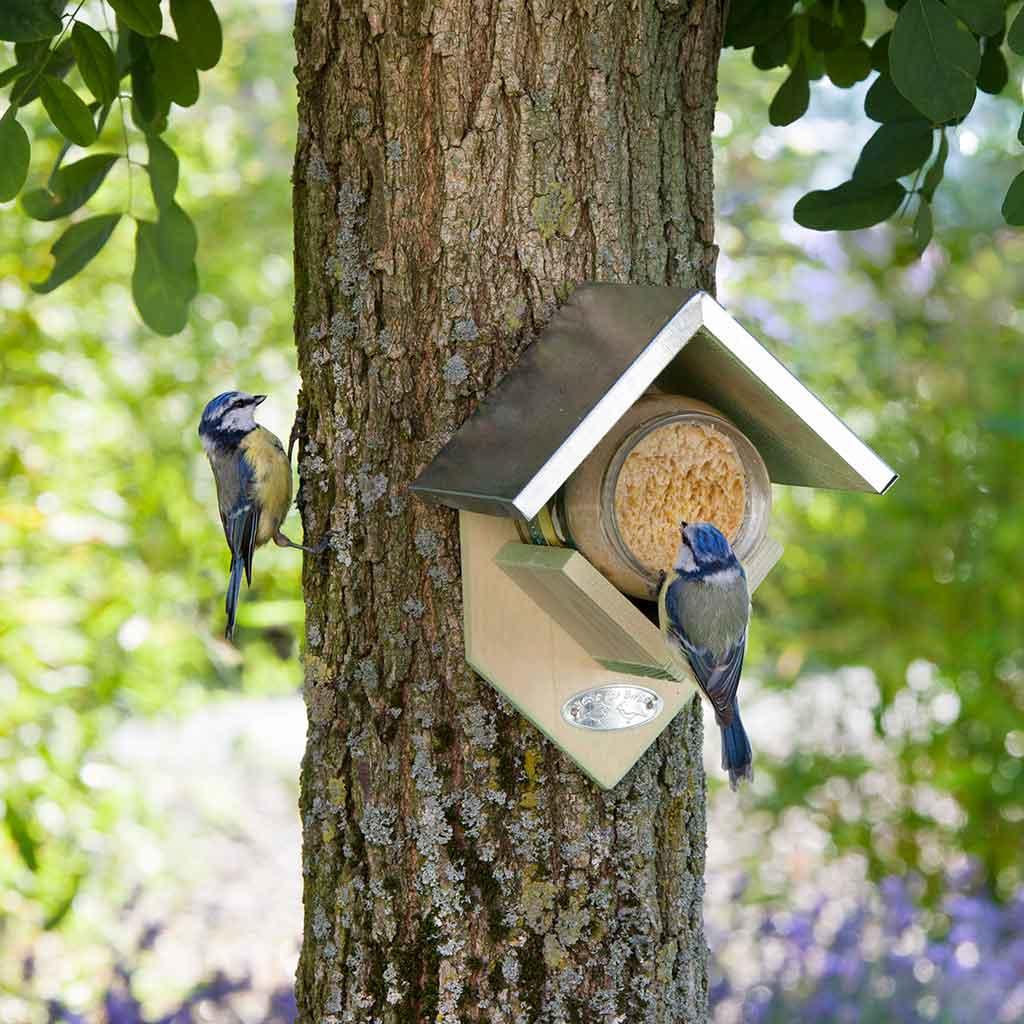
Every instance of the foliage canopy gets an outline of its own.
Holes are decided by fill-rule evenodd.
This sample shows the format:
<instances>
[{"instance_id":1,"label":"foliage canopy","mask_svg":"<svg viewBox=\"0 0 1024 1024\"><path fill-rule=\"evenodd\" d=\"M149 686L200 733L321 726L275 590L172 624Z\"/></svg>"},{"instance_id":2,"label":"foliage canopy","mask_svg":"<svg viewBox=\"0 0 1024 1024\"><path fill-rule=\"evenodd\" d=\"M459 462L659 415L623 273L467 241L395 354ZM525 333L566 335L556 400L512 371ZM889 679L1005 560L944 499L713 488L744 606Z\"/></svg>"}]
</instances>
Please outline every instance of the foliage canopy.
<instances>
[{"instance_id":1,"label":"foliage canopy","mask_svg":"<svg viewBox=\"0 0 1024 1024\"><path fill-rule=\"evenodd\" d=\"M14 63L0 71L0 86L7 86L9 105L0 122L0 202L22 194L22 208L29 217L48 221L71 217L94 197L117 160L133 163L130 133L140 133L147 147L154 210L137 214L130 194L125 214L137 220L132 290L136 306L146 325L163 336L182 331L198 287L195 233L187 213L175 202L176 156L163 139L173 108L195 105L200 95L200 73L216 66L222 51L222 29L211 0L170 0L169 12L176 36L167 36L160 0L80 0L74 7L65 0L7 0L0 10L0 39L14 43ZM865 116L880 123L846 182L833 189L812 191L795 204L794 217L800 225L817 230L857 230L913 209L910 248L919 255L933 238L933 197L943 177L948 146L946 131L969 116L978 92L1002 93L1011 82L1004 47L1024 55L1024 10L1008 24L1006 0L890 0L867 7L865 0L732 0L725 45L750 50L757 69L789 68L769 108L769 121L776 126L789 125L807 113L811 82L825 77L844 90L876 75L865 101ZM72 224L53 244L54 270L35 290L49 292L85 268L103 248L121 220L110 213ZM23 192L29 174L31 143L18 114L37 100L64 142L42 186ZM1010 225L1024 225L1024 170L1006 192L1001 213ZM64 161L73 146L98 152L65 167ZM1024 116L1017 136L1024 143Z\"/></svg>"},{"instance_id":2,"label":"foliage canopy","mask_svg":"<svg viewBox=\"0 0 1024 1024\"><path fill-rule=\"evenodd\" d=\"M158 343L133 314L133 298L123 269L131 264L135 239L123 214L101 257L40 301L28 286L48 275L47 236L62 213L47 189L22 194L42 216L30 219L9 208L0 213L0 401L5 431L0 470L0 922L6 948L17 948L17 929L43 925L88 931L88 921L65 916L86 885L114 907L125 898L123 864L146 860L145 831L160 827L133 782L114 769L105 748L123 719L189 711L205 704L211 692L287 693L299 685L293 638L303 614L295 553L266 549L240 616L246 658L220 638L227 559L210 474L194 431L204 403L224 382L271 394L260 419L287 437L297 390L291 334L291 140L295 137L294 105L280 43L289 31L288 12L279 4L225 8L225 55L215 71L204 76L205 111L183 110L168 133L133 142L133 162L98 152L68 159L58 172L67 203L96 192L100 202L164 203L173 195L204 237L203 282L183 331ZM65 144L38 103L19 112L40 166L51 166ZM118 212L99 204L71 215L75 225ZM17 968L18 956L0 957L0 992ZM150 169L141 173L136 158L148 151Z\"/></svg>"},{"instance_id":3,"label":"foliage canopy","mask_svg":"<svg viewBox=\"0 0 1024 1024\"><path fill-rule=\"evenodd\" d=\"M199 285L195 261L197 238L190 216L175 202L178 157L161 137L168 125L172 107L191 107L200 95L199 73L215 66L221 57L223 33L211 0L172 0L169 11L176 38L163 33L164 19L159 0L80 0L73 8L62 0L15 0L0 7L0 39L14 43L14 62L0 73L0 82L9 87L9 105L0 122L0 202L21 194L22 210L31 218L48 221L71 217L91 200L119 160L135 165L130 134L140 134L146 145L153 204L151 211L136 213L130 191L126 210L86 217L69 225L52 245L53 267L47 278L32 285L37 292L50 292L85 268L105 246L125 214L137 221L132 290L137 309L148 327L162 335L174 335L183 329ZM30 169L31 143L18 115L38 99L51 125L64 140L42 186L24 191ZM97 151L72 163L64 163L72 147ZM98 28L84 19L97 18Z\"/></svg>"},{"instance_id":4,"label":"foliage canopy","mask_svg":"<svg viewBox=\"0 0 1024 1024\"><path fill-rule=\"evenodd\" d=\"M932 238L934 193L943 179L948 148L947 130L962 123L972 110L978 91L998 95L1006 90L1011 78L1003 46L1024 55L1024 10L1018 12L1008 28L1006 0L885 0L885 7L896 14L886 19L880 3L869 11L864 0L733 0L725 42L739 49L752 48L752 63L764 70L787 66L791 71L774 96L769 112L771 125L786 126L806 114L810 98L809 82L827 77L836 86L846 90L876 74L864 102L865 115L880 125L864 147L848 181L833 189L812 191L797 202L793 213L798 224L816 230L856 230L879 223L913 207L912 249L920 255ZM1001 210L1008 224L1024 225L1024 170L1010 186ZM1024 117L1017 137L1024 145Z\"/></svg>"}]
</instances>

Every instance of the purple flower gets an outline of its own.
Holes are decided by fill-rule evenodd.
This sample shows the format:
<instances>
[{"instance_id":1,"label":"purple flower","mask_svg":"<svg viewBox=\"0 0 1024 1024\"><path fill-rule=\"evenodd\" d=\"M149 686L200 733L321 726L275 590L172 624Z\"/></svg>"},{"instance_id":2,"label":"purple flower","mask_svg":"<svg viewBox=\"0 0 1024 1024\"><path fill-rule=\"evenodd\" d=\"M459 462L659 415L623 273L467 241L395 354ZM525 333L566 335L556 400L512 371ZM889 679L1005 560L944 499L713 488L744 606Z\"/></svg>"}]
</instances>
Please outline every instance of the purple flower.
<instances>
[{"instance_id":1,"label":"purple flower","mask_svg":"<svg viewBox=\"0 0 1024 1024\"><path fill-rule=\"evenodd\" d=\"M271 995L266 1016L262 1024L295 1024L298 1016L296 1002L293 987L285 986L274 991Z\"/></svg>"},{"instance_id":2,"label":"purple flower","mask_svg":"<svg viewBox=\"0 0 1024 1024\"><path fill-rule=\"evenodd\" d=\"M769 905L760 908L752 929L724 934L719 947L724 953L732 943L751 955L733 959L765 963L760 977L744 992L722 971L708 994L713 1018L717 1007L741 995L743 1023L851 1024L889 1022L896 1024L990 1024L997 1021L1024 1022L1024 891L1002 906L979 887L976 874L962 869L951 882L943 903L944 915L937 915L920 902L914 879L888 878L881 883L876 897L865 898L844 916L829 940L821 945L819 923L834 916L836 895L823 895L811 912L785 912ZM759 960L748 947L770 942L773 954Z\"/></svg>"},{"instance_id":3,"label":"purple flower","mask_svg":"<svg viewBox=\"0 0 1024 1024\"><path fill-rule=\"evenodd\" d=\"M84 1017L69 1010L64 1004L57 1000L52 1000L47 1003L48 1017L48 1024L87 1024Z\"/></svg>"},{"instance_id":4,"label":"purple flower","mask_svg":"<svg viewBox=\"0 0 1024 1024\"><path fill-rule=\"evenodd\" d=\"M145 1024L140 1005L128 991L119 991L111 988L105 995L103 1004L106 1024Z\"/></svg>"},{"instance_id":5,"label":"purple flower","mask_svg":"<svg viewBox=\"0 0 1024 1024\"><path fill-rule=\"evenodd\" d=\"M914 920L915 908L905 880L894 876L889 876L880 883L879 889L885 908L885 930L888 935L896 937L902 934Z\"/></svg>"}]
</instances>

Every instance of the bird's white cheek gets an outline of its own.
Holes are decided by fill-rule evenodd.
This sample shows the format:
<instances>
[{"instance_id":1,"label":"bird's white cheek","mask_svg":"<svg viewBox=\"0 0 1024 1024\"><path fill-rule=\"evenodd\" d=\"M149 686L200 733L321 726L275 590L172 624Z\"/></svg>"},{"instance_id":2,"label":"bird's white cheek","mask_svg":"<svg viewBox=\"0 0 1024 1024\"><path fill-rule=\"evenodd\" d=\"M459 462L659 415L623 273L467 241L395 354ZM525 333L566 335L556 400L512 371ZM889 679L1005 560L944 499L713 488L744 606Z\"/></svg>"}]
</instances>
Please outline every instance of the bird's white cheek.
<instances>
[{"instance_id":1,"label":"bird's white cheek","mask_svg":"<svg viewBox=\"0 0 1024 1024\"><path fill-rule=\"evenodd\" d=\"M675 569L682 572L691 573L697 569L692 550L685 544L681 544L674 564Z\"/></svg>"},{"instance_id":2,"label":"bird's white cheek","mask_svg":"<svg viewBox=\"0 0 1024 1024\"><path fill-rule=\"evenodd\" d=\"M251 408L245 407L244 408L234 409L228 412L222 419L222 427L227 430L234 431L242 430L247 431L255 428L255 422Z\"/></svg>"}]
</instances>

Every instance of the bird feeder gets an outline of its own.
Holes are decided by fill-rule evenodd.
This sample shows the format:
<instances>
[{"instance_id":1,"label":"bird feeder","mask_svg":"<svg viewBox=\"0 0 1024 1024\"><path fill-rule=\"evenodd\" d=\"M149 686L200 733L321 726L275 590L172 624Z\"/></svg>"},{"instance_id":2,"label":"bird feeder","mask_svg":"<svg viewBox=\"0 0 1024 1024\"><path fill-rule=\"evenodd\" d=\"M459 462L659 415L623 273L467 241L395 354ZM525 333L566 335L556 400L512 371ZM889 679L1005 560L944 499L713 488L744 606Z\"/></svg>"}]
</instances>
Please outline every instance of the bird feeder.
<instances>
[{"instance_id":1,"label":"bird feeder","mask_svg":"<svg viewBox=\"0 0 1024 1024\"><path fill-rule=\"evenodd\" d=\"M584 284L556 312L548 326L411 487L421 499L459 509L467 662L601 786L609 789L620 780L692 695L692 682L671 667L656 621L655 597L659 573L672 564L680 519L713 521L728 535L754 589L782 556L782 547L768 535L772 484L884 492L897 475L706 292L630 285Z\"/></svg>"}]
</instances>

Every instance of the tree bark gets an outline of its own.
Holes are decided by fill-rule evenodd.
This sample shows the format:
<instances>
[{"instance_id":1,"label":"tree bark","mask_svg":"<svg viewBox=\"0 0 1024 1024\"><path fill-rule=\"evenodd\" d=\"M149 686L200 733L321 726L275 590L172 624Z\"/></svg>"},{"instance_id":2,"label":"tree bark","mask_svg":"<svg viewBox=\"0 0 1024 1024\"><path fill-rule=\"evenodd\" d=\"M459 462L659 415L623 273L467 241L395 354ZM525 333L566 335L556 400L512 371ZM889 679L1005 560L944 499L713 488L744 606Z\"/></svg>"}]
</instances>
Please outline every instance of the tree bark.
<instances>
[{"instance_id":1,"label":"tree bark","mask_svg":"<svg viewBox=\"0 0 1024 1024\"><path fill-rule=\"evenodd\" d=\"M305 929L296 990L303 1022L698 1022L707 1018L706 948L701 919L705 839L700 707L693 701L613 792L602 792L464 665L457 515L410 499L407 486L512 364L575 284L585 279L714 287L711 125L726 0L363 0L299 0L296 27L300 112L295 177L296 330L301 374L300 502L307 538L333 532L329 554L306 559L305 691L309 725L300 799L304 830Z\"/></svg>"}]
</instances>

